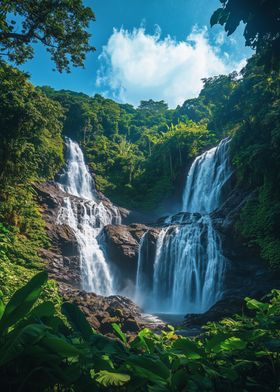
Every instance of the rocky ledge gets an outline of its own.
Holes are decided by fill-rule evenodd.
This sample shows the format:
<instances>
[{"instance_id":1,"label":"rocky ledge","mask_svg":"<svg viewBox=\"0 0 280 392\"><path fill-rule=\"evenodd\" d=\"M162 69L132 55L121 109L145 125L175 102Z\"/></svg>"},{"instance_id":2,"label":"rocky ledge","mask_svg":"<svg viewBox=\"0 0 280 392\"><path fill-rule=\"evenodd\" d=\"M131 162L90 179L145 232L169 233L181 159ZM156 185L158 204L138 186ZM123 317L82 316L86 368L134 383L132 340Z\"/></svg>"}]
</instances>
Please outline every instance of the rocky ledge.
<instances>
[{"instance_id":1,"label":"rocky ledge","mask_svg":"<svg viewBox=\"0 0 280 392\"><path fill-rule=\"evenodd\" d=\"M119 285L118 290L120 291L131 285L131 282L134 286L136 280L137 266L138 262L139 244L141 239L145 233L147 233L149 246L148 250L149 254L148 258L152 265L156 249L156 242L160 229L158 228L150 227L143 224L131 224L129 225L109 225L104 228L104 237L108 258L115 267L116 271L115 272L118 276Z\"/></svg>"},{"instance_id":2,"label":"rocky ledge","mask_svg":"<svg viewBox=\"0 0 280 392\"><path fill-rule=\"evenodd\" d=\"M87 293L81 290L79 256L78 244L71 228L67 225L57 224L57 218L60 207L66 194L60 190L56 183L37 184L36 188L45 221L48 234L51 240L52 248L42 250L42 255L46 263L50 276L58 282L60 292L65 300L76 302L85 313L92 326L103 333L112 333L110 323L117 322L123 324L124 331L134 333L140 328L146 326L157 329L159 322L151 321L141 315L141 310L130 300L123 296L104 297L91 293ZM251 195L246 194L235 189L223 205L211 214L213 223L216 229L220 234L226 260L224 299L215 305L202 315L188 315L186 321L187 325L200 325L208 321L215 321L233 314L242 310L243 298L247 296L260 297L266 294L274 287L279 287L278 277L273 275L259 256L243 245L242 240L235 230L235 223L241 208ZM153 276L153 263L155 256L157 238L160 231L160 226L170 225L185 224L196 217L187 213L179 213L166 222L166 217L158 221L156 225L151 226L147 224L139 223L106 226L102 232L100 240L114 269L114 274L118 279L118 292L128 295L128 290L134 288L136 279L139 244L145 233L145 241L142 248L145 259L143 263L148 278ZM128 210L120 210L126 224L132 216ZM110 207L111 202L103 196L99 196L103 203ZM75 202L75 197L69 195Z\"/></svg>"},{"instance_id":3,"label":"rocky ledge","mask_svg":"<svg viewBox=\"0 0 280 392\"><path fill-rule=\"evenodd\" d=\"M94 329L104 334L109 335L113 335L112 323L116 323L121 324L123 331L131 335L135 334L141 329L148 327L152 329L161 329L165 327L165 324L153 319L150 320L143 316L139 307L126 297L117 295L113 295L108 297L104 297L93 293L88 293L82 290L76 289L64 283L59 282L59 290L64 300L75 303L79 306Z\"/></svg>"},{"instance_id":4,"label":"rocky ledge","mask_svg":"<svg viewBox=\"0 0 280 392\"><path fill-rule=\"evenodd\" d=\"M143 328L160 329L166 325L155 318L150 319L141 313L141 309L126 297L117 295L106 297L81 290L79 255L78 243L71 227L65 224L58 224L57 218L65 196L80 201L76 197L66 194L53 182L33 184L34 186L46 225L46 230L51 242L51 248L41 250L41 256L46 263L46 267L50 277L57 281L60 294L64 300L76 303L85 314L90 324L98 331L104 334L113 334L111 323L121 323L123 331L133 335ZM137 266L137 257L140 239L143 234L151 228L142 224L133 224L129 226L121 225L116 226L110 225L104 229L104 233L109 245L108 250L115 266L123 275L119 282L124 282L128 279L135 278ZM101 196L102 203L109 207L111 204L109 200ZM126 219L130 213L122 208L120 212ZM150 235L155 241L157 230L152 230Z\"/></svg>"},{"instance_id":5,"label":"rocky ledge","mask_svg":"<svg viewBox=\"0 0 280 392\"><path fill-rule=\"evenodd\" d=\"M184 325L187 327L200 326L204 325L208 322L216 322L222 320L223 318L230 317L234 314L239 313L243 313L245 308L244 299L237 297L229 297L219 301L214 305L210 309L204 313L200 314L189 314L185 316Z\"/></svg>"}]
</instances>

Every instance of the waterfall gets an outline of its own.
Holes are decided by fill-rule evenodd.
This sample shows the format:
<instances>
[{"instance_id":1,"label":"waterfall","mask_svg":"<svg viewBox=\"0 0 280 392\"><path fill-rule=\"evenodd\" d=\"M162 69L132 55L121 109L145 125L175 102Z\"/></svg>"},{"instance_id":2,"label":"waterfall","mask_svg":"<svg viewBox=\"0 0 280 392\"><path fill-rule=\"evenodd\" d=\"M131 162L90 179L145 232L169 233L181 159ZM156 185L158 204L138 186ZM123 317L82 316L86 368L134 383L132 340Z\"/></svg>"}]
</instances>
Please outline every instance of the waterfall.
<instances>
[{"instance_id":1,"label":"waterfall","mask_svg":"<svg viewBox=\"0 0 280 392\"><path fill-rule=\"evenodd\" d=\"M78 197L91 200L95 200L94 192L95 188L93 180L91 176L85 163L83 153L78 144L69 138L65 138L66 150L66 168L60 176L59 181L60 186L65 192Z\"/></svg>"},{"instance_id":2,"label":"waterfall","mask_svg":"<svg viewBox=\"0 0 280 392\"><path fill-rule=\"evenodd\" d=\"M113 291L113 278L108 264L105 258L100 241L100 234L104 226L108 224L121 224L121 219L119 211L114 205L106 206L101 202L98 202L94 182L85 163L83 154L78 144L70 139L66 137L66 155L67 161L66 166L58 181L58 185L67 195L64 199L64 203L59 212L57 220L58 224L67 224L73 229L78 243L79 249L81 276L81 284L83 289L89 292L93 292L104 295L110 295Z\"/></svg>"},{"instance_id":3,"label":"waterfall","mask_svg":"<svg viewBox=\"0 0 280 392\"><path fill-rule=\"evenodd\" d=\"M221 141L219 145L207 151L195 159L188 173L185 188L183 194L183 203L182 210L190 212L210 213L218 207L219 207L224 188L232 174L232 171L230 163L229 152L230 139L228 138Z\"/></svg>"},{"instance_id":4,"label":"waterfall","mask_svg":"<svg viewBox=\"0 0 280 392\"><path fill-rule=\"evenodd\" d=\"M221 240L214 228L209 214L221 204L223 196L226 191L226 186L232 174L229 156L229 139L224 139L218 146L207 151L195 159L188 173L183 194L183 208L184 214L178 214L165 219L166 226L161 231L157 240L155 257L153 267L153 278L149 293L142 295L142 302L147 309L155 312L178 313L203 313L222 297L223 291L223 277L226 266L226 261L221 252ZM145 285L145 275L143 271L143 253L140 248L139 255L136 288L137 295Z\"/></svg>"}]
</instances>

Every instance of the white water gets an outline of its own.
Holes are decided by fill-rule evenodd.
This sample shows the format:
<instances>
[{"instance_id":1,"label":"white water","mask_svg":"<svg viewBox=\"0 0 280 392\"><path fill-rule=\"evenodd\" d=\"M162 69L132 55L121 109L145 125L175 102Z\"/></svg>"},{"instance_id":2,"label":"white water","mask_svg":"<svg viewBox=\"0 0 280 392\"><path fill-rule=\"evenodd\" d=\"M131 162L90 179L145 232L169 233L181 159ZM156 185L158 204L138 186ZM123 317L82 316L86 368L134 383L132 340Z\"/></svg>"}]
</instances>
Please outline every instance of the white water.
<instances>
[{"instance_id":1,"label":"white water","mask_svg":"<svg viewBox=\"0 0 280 392\"><path fill-rule=\"evenodd\" d=\"M165 221L168 226L162 229L157 240L152 286L149 292L142 293L142 302L148 311L170 313L203 313L222 297L223 291L223 278L226 266L226 261L221 252L221 241L213 226L209 213L218 207L222 201L222 195L224 188L232 173L228 155L229 140L225 139L219 145L196 158L189 171L183 196L183 211L189 213L185 223L182 215L176 222L176 217L168 217ZM142 253L140 248L139 255L136 288L137 297L145 285L146 276L144 269Z\"/></svg>"},{"instance_id":2,"label":"white water","mask_svg":"<svg viewBox=\"0 0 280 392\"><path fill-rule=\"evenodd\" d=\"M230 139L223 139L217 147L212 148L196 158L190 168L187 178L185 188L183 194L183 200L182 211L192 212L209 213L219 207L221 200L222 192L223 188L231 176L232 172L229 156L229 149Z\"/></svg>"},{"instance_id":3,"label":"white water","mask_svg":"<svg viewBox=\"0 0 280 392\"><path fill-rule=\"evenodd\" d=\"M75 196L82 198L91 200L95 200L94 192L95 188L93 180L91 176L85 163L83 153L78 144L70 139L71 138L66 138L66 157L67 161L65 170L60 177L60 185L63 190L68 193Z\"/></svg>"},{"instance_id":4,"label":"white water","mask_svg":"<svg viewBox=\"0 0 280 392\"><path fill-rule=\"evenodd\" d=\"M65 170L60 177L58 184L63 191L77 198L67 196L64 200L64 204L61 208L57 220L59 224L67 224L73 229L79 246L79 250L82 288L86 291L104 295L109 295L113 293L113 277L110 271L110 268L104 256L101 245L98 238L104 226L108 224L121 224L121 218L118 209L113 206L107 207L103 203L96 200L94 182L84 161L83 154L78 144L68 138L66 139L67 157L67 162Z\"/></svg>"}]
</instances>

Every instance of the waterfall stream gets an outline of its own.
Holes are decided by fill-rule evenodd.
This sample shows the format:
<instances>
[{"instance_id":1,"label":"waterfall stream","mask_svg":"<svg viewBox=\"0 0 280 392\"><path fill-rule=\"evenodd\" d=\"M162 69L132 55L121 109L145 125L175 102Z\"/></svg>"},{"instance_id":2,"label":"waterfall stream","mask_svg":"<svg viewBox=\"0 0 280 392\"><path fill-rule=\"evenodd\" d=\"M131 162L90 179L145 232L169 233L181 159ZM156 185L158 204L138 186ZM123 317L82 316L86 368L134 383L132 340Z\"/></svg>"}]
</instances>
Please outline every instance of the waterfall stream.
<instances>
[{"instance_id":1,"label":"waterfall stream","mask_svg":"<svg viewBox=\"0 0 280 392\"><path fill-rule=\"evenodd\" d=\"M58 224L67 224L73 229L79 246L79 250L81 274L81 284L83 289L89 292L93 292L104 295L109 295L113 293L113 277L110 271L110 267L105 258L99 238L103 227L108 224L121 224L121 219L119 211L113 204L109 207L98 201L94 182L85 163L82 151L77 143L66 137L66 166L58 181L58 185L65 193L69 195L64 198L64 203L59 212L57 220Z\"/></svg>"},{"instance_id":2,"label":"waterfall stream","mask_svg":"<svg viewBox=\"0 0 280 392\"><path fill-rule=\"evenodd\" d=\"M214 210L219 207L227 190L227 184L232 174L229 157L229 139L225 139L216 147L209 150L195 159L188 173L182 199L182 213L165 218L165 223L157 239L154 260L150 260L147 253L149 240L147 234L142 237L139 248L135 296L136 301L144 306L145 310L152 312L177 313L200 313L205 311L223 296L223 277L226 266L226 261L222 254L221 247L221 240L213 225L210 214ZM109 203L99 201L94 182L85 163L83 154L78 144L66 137L66 166L59 178L57 184L65 193L64 203L61 207L57 219L58 224L66 224L71 227L76 237L79 249L82 288L86 291L104 295L114 294L114 277L102 249L101 233L104 226L110 224L121 224L121 218L118 208ZM146 274L149 267L149 276Z\"/></svg>"},{"instance_id":3,"label":"waterfall stream","mask_svg":"<svg viewBox=\"0 0 280 392\"><path fill-rule=\"evenodd\" d=\"M166 226L161 231L157 240L153 272L152 287L147 289L145 283L146 277L144 269L144 259L140 247L139 254L136 287L137 298L140 292L144 288L141 302L146 309L153 312L176 313L203 313L222 297L223 289L223 277L226 266L226 261L221 252L221 240L214 228L209 214L221 204L227 183L232 174L229 157L229 139L224 139L218 146L204 153L195 159L188 173L183 196L182 209L186 214L171 216L165 220Z\"/></svg>"}]
</instances>

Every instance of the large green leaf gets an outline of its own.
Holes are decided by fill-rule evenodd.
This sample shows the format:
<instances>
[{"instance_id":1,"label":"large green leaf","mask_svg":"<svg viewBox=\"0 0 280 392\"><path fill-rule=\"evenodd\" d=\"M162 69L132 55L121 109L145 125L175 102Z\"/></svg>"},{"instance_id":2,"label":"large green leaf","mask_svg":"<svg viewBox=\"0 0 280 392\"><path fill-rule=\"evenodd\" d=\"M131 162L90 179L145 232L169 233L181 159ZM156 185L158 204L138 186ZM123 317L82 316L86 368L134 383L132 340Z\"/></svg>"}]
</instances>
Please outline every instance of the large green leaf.
<instances>
[{"instance_id":1,"label":"large green leaf","mask_svg":"<svg viewBox=\"0 0 280 392\"><path fill-rule=\"evenodd\" d=\"M110 372L106 370L102 370L97 374L96 381L100 384L105 387L116 386L122 386L129 382L131 377L127 374L118 373Z\"/></svg>"},{"instance_id":2,"label":"large green leaf","mask_svg":"<svg viewBox=\"0 0 280 392\"><path fill-rule=\"evenodd\" d=\"M24 350L26 346L30 347L35 344L45 336L49 328L44 325L38 324L29 324L23 328L15 330L6 337L7 341L5 343L1 348L0 353L0 366L2 366L6 363L12 360L21 355Z\"/></svg>"},{"instance_id":3,"label":"large green leaf","mask_svg":"<svg viewBox=\"0 0 280 392\"><path fill-rule=\"evenodd\" d=\"M6 306L5 310L0 321L0 333L2 333L8 328L14 324L18 321L23 317L27 315L30 310L39 297L41 293L43 284L46 283L48 277L47 273L44 271L36 275L23 287L17 291L12 297Z\"/></svg>"},{"instance_id":4,"label":"large green leaf","mask_svg":"<svg viewBox=\"0 0 280 392\"><path fill-rule=\"evenodd\" d=\"M112 323L112 327L116 335L125 343L127 343L127 339L125 333L122 332L121 328L118 324L114 323Z\"/></svg>"},{"instance_id":5,"label":"large green leaf","mask_svg":"<svg viewBox=\"0 0 280 392\"><path fill-rule=\"evenodd\" d=\"M227 339L220 343L220 346L221 350L229 351L230 350L241 350L245 348L246 348L247 344L245 341L237 337L231 337Z\"/></svg>"},{"instance_id":6,"label":"large green leaf","mask_svg":"<svg viewBox=\"0 0 280 392\"><path fill-rule=\"evenodd\" d=\"M161 361L159 359L155 359L147 357L134 356L129 359L129 361L128 365L133 367L133 368L138 370L138 374L141 375L141 369L143 372L143 376L149 378L155 376L164 380L168 379L170 375L170 371L168 367Z\"/></svg>"},{"instance_id":7,"label":"large green leaf","mask_svg":"<svg viewBox=\"0 0 280 392\"><path fill-rule=\"evenodd\" d=\"M177 340L173 343L172 348L175 352L185 354L188 358L193 359L199 359L202 355L203 354L202 350L198 347L196 343L190 339L186 338L182 338Z\"/></svg>"},{"instance_id":8,"label":"large green leaf","mask_svg":"<svg viewBox=\"0 0 280 392\"><path fill-rule=\"evenodd\" d=\"M189 376L185 369L179 369L179 370L175 372L172 376L171 380L172 386L175 390L181 391L186 386Z\"/></svg>"},{"instance_id":9,"label":"large green leaf","mask_svg":"<svg viewBox=\"0 0 280 392\"><path fill-rule=\"evenodd\" d=\"M40 304L33 309L32 310L30 313L30 317L36 318L40 319L45 317L49 317L53 316L55 312L55 308L52 302L48 301L47 301Z\"/></svg>"},{"instance_id":10,"label":"large green leaf","mask_svg":"<svg viewBox=\"0 0 280 392\"><path fill-rule=\"evenodd\" d=\"M65 357L70 357L80 355L83 353L82 351L66 340L66 338L60 337L51 334L47 334L41 341L41 344L46 348L60 356Z\"/></svg>"},{"instance_id":11,"label":"large green leaf","mask_svg":"<svg viewBox=\"0 0 280 392\"><path fill-rule=\"evenodd\" d=\"M82 311L79 309L77 305L70 303L65 302L67 303L63 303L62 308L62 312L67 318L70 323L75 330L76 331L87 341L90 339L93 334L93 330Z\"/></svg>"},{"instance_id":12,"label":"large green leaf","mask_svg":"<svg viewBox=\"0 0 280 392\"><path fill-rule=\"evenodd\" d=\"M122 343L117 340L112 339L106 336L99 334L94 334L91 340L91 342L97 350L98 350L103 353L108 354L117 354L117 353L121 354L127 351L125 347Z\"/></svg>"},{"instance_id":13,"label":"large green leaf","mask_svg":"<svg viewBox=\"0 0 280 392\"><path fill-rule=\"evenodd\" d=\"M270 305L268 303L264 303L256 300L255 299L251 299L247 297L245 299L248 309L259 311L264 311L268 310Z\"/></svg>"},{"instance_id":14,"label":"large green leaf","mask_svg":"<svg viewBox=\"0 0 280 392\"><path fill-rule=\"evenodd\" d=\"M209 351L214 350L214 352L216 347L220 348L219 347L219 344L224 341L227 337L228 335L224 333L218 333L218 334L213 336L208 340L206 341L205 346L206 351Z\"/></svg>"}]
</instances>

